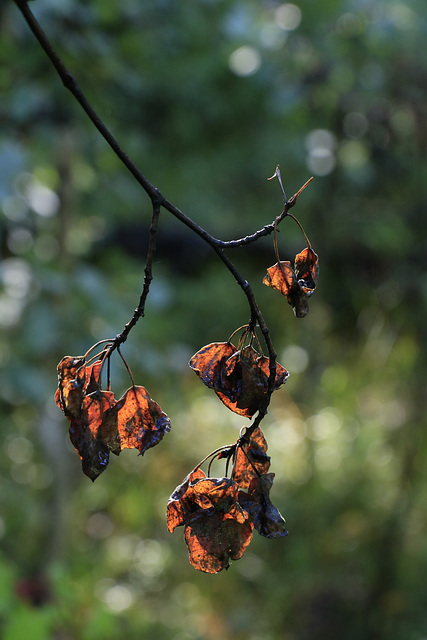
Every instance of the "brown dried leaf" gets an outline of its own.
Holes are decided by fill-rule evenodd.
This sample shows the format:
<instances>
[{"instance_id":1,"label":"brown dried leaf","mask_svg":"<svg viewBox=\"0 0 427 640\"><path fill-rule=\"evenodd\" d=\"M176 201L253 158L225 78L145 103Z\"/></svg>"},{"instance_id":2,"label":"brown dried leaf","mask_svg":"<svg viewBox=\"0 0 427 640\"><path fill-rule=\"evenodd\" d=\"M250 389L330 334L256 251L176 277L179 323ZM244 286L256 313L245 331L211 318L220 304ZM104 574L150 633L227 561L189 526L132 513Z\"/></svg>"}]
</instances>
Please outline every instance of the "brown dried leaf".
<instances>
[{"instance_id":1,"label":"brown dried leaf","mask_svg":"<svg viewBox=\"0 0 427 640\"><path fill-rule=\"evenodd\" d=\"M184 525L191 513L189 509L190 502L183 500L184 495L186 494L190 486L191 486L197 481L206 477L205 473L200 469L197 469L186 476L182 484L177 487L169 498L167 506L167 520L168 530L171 532L178 526Z\"/></svg>"},{"instance_id":2,"label":"brown dried leaf","mask_svg":"<svg viewBox=\"0 0 427 640\"><path fill-rule=\"evenodd\" d=\"M295 271L292 267L290 261L281 261L267 269L267 274L263 280L263 284L279 291L286 296L288 303L292 306L297 317L304 317L309 312L307 298L312 295L317 285L318 271L318 255L308 246L295 257Z\"/></svg>"},{"instance_id":3,"label":"brown dried leaf","mask_svg":"<svg viewBox=\"0 0 427 640\"><path fill-rule=\"evenodd\" d=\"M253 523L248 519L242 524L233 519L226 519L220 511L215 511L209 515L202 514L198 516L194 516L186 527L184 535L189 551L189 559L191 563L197 570L213 574L229 568L229 560L237 560L241 558L252 538Z\"/></svg>"},{"instance_id":4,"label":"brown dried leaf","mask_svg":"<svg viewBox=\"0 0 427 640\"><path fill-rule=\"evenodd\" d=\"M232 355L225 363L224 378L224 384L223 386L225 398L221 398L224 403L233 411L238 414L249 418L253 416L259 408L260 402L265 395L267 390L267 380L265 375L262 370L258 365L259 354L251 347L246 347Z\"/></svg>"},{"instance_id":5,"label":"brown dried leaf","mask_svg":"<svg viewBox=\"0 0 427 640\"><path fill-rule=\"evenodd\" d=\"M170 421L168 417L156 402L152 400L145 388L141 386L132 386L125 393L120 400L116 402L117 412L117 426L121 450L128 448L134 448L138 450L141 455L148 449L156 445L170 429Z\"/></svg>"},{"instance_id":6,"label":"brown dried leaf","mask_svg":"<svg viewBox=\"0 0 427 640\"><path fill-rule=\"evenodd\" d=\"M229 559L237 560L242 556L251 539L253 526L248 514L236 501L238 485L228 478L207 478L201 470L190 473L169 499L167 512L168 528L171 532L176 526L185 525L185 538L189 551L191 564L199 570L210 573L216 573L229 566Z\"/></svg>"},{"instance_id":7,"label":"brown dried leaf","mask_svg":"<svg viewBox=\"0 0 427 640\"><path fill-rule=\"evenodd\" d=\"M221 511L225 519L232 518L241 524L247 519L247 515L243 511L237 503L236 498L237 486L235 482L227 477L221 478L202 478L191 485L184 499L205 511L214 509Z\"/></svg>"},{"instance_id":8,"label":"brown dried leaf","mask_svg":"<svg viewBox=\"0 0 427 640\"><path fill-rule=\"evenodd\" d=\"M250 346L238 350L230 343L213 343L204 347L192 357L189 363L206 385L214 390L222 402L232 411L245 417L251 418L260 408L260 404L267 393L269 372L269 359L260 355ZM281 365L277 365L274 389L279 388L287 379L288 373Z\"/></svg>"},{"instance_id":9,"label":"brown dried leaf","mask_svg":"<svg viewBox=\"0 0 427 640\"><path fill-rule=\"evenodd\" d=\"M198 375L204 384L210 388L216 389L222 386L222 371L228 358L238 350L229 342L218 342L209 344L203 347L191 358L189 365Z\"/></svg>"},{"instance_id":10,"label":"brown dried leaf","mask_svg":"<svg viewBox=\"0 0 427 640\"><path fill-rule=\"evenodd\" d=\"M115 401L113 392L95 391L84 398L82 416L85 429L78 429L79 433L83 431L84 448L78 450L85 468L91 471L90 477L103 471L108 463L108 455L102 455L101 471L96 473L99 467L98 461L93 459L93 454L100 452L111 452L117 455L125 448L135 448L142 454L149 448L158 444L166 432L170 430L170 422L167 416L151 398L144 387L136 386L128 389L119 401ZM93 444L90 433L98 444Z\"/></svg>"},{"instance_id":11,"label":"brown dried leaf","mask_svg":"<svg viewBox=\"0 0 427 640\"><path fill-rule=\"evenodd\" d=\"M318 255L309 247L307 247L296 256L295 261L295 273L302 290L308 297L313 293L316 288L317 284L319 266L318 263Z\"/></svg>"},{"instance_id":12,"label":"brown dried leaf","mask_svg":"<svg viewBox=\"0 0 427 640\"><path fill-rule=\"evenodd\" d=\"M60 362L57 367L58 375L58 388L55 395L56 404L61 408L65 415L70 418L76 417L80 416L81 404L83 398L85 382L85 366L84 368L85 359L80 357L65 356Z\"/></svg>"},{"instance_id":13,"label":"brown dried leaf","mask_svg":"<svg viewBox=\"0 0 427 640\"><path fill-rule=\"evenodd\" d=\"M290 291L297 286L297 279L289 261L281 261L267 269L267 274L263 280L263 284L277 290L284 295L288 297Z\"/></svg>"},{"instance_id":14,"label":"brown dried leaf","mask_svg":"<svg viewBox=\"0 0 427 640\"><path fill-rule=\"evenodd\" d=\"M255 527L260 535L269 538L276 538L286 536L288 532L285 527L285 520L277 509L271 502L269 496L275 474L269 473L255 478L251 481L248 492L249 493L239 492L239 502L249 514Z\"/></svg>"},{"instance_id":15,"label":"brown dried leaf","mask_svg":"<svg viewBox=\"0 0 427 640\"><path fill-rule=\"evenodd\" d=\"M102 431L102 425L105 413L114 405L115 401L113 392L97 391L83 398L81 409L81 413L79 417L70 419L71 424L69 431L71 441L78 453L82 461L82 468L85 475L94 480L103 472L108 464L110 447L104 442Z\"/></svg>"},{"instance_id":16,"label":"brown dried leaf","mask_svg":"<svg viewBox=\"0 0 427 640\"><path fill-rule=\"evenodd\" d=\"M231 410L240 415L250 418L259 410L262 399L266 396L268 389L268 379L270 374L269 365L269 358L259 355L252 347L248 346L236 352L226 360L223 382L223 387L218 394L221 399ZM287 371L277 363L274 389L278 389L281 385L285 383L289 375Z\"/></svg>"},{"instance_id":17,"label":"brown dried leaf","mask_svg":"<svg viewBox=\"0 0 427 640\"><path fill-rule=\"evenodd\" d=\"M234 481L238 484L241 489L248 489L252 480L263 474L267 473L270 466L270 458L267 454L267 442L261 429L258 426L251 435L249 443L238 446L233 476Z\"/></svg>"},{"instance_id":18,"label":"brown dried leaf","mask_svg":"<svg viewBox=\"0 0 427 640\"><path fill-rule=\"evenodd\" d=\"M81 459L84 473L94 480L107 467L110 452L117 455L125 448L136 448L142 454L149 448L155 446L171 428L169 418L151 398L144 387L134 386L128 389L120 400L116 401L113 392L100 390L100 378L103 360L99 360L85 367L85 358L76 358L66 355L58 365L58 389L55 395L56 402L70 421L70 438Z\"/></svg>"}]
</instances>

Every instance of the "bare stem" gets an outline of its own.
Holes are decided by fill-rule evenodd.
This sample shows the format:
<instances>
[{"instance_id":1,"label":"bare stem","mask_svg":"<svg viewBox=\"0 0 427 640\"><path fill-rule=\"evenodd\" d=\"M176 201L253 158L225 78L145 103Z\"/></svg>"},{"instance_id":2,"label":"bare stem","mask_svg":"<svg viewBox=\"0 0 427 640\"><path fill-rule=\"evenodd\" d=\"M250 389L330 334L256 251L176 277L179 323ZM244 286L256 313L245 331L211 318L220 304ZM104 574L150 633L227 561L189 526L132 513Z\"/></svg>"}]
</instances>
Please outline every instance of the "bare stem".
<instances>
[{"instance_id":1,"label":"bare stem","mask_svg":"<svg viewBox=\"0 0 427 640\"><path fill-rule=\"evenodd\" d=\"M280 168L278 164L276 167L275 173L267 180L271 180L277 177L282 193L285 205L285 207L287 203L287 199L285 191L282 182Z\"/></svg>"},{"instance_id":2,"label":"bare stem","mask_svg":"<svg viewBox=\"0 0 427 640\"><path fill-rule=\"evenodd\" d=\"M153 278L152 273L152 264L156 246L156 236L160 211L160 205L157 201L153 201L153 210L146 261L144 272L144 277L143 286L138 306L137 306L131 319L125 326L122 332L116 336L114 343L113 348L117 348L121 344L125 342L130 331L136 324L139 319L144 316L146 299L148 295L151 282Z\"/></svg>"}]
</instances>

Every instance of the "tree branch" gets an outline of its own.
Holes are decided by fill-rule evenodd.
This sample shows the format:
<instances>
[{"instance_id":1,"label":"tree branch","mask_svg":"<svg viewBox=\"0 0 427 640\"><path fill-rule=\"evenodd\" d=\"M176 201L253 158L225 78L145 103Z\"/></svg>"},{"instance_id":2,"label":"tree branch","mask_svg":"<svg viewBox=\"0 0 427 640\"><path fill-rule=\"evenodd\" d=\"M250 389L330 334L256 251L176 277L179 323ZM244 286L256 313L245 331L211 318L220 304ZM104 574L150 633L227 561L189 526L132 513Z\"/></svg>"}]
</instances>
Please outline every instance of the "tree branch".
<instances>
[{"instance_id":1,"label":"tree branch","mask_svg":"<svg viewBox=\"0 0 427 640\"><path fill-rule=\"evenodd\" d=\"M72 94L110 147L151 199L153 211L143 288L138 306L131 319L125 326L124 330L111 343L110 352L119 347L127 338L130 331L144 314L145 304L152 278L152 260L155 248L155 238L160 210L163 207L206 242L214 251L233 276L247 298L251 313L250 326L253 331L258 324L262 333L270 360L270 372L268 390L264 405L260 410L256 420L256 426L266 413L274 385L276 370L276 355L266 323L256 302L254 294L247 280L243 278L230 259L225 253L223 249L232 249L252 243L264 236L270 235L287 215L289 210L295 203L297 197L305 186L287 201L282 187L285 203L283 211L274 221L254 233L236 240L224 241L214 237L169 201L161 193L147 178L131 159L124 150L89 102L73 76L64 64L41 27L28 5L27 0L14 0L31 30L55 68L64 85ZM280 182L280 174L277 167L274 177L278 176Z\"/></svg>"}]
</instances>

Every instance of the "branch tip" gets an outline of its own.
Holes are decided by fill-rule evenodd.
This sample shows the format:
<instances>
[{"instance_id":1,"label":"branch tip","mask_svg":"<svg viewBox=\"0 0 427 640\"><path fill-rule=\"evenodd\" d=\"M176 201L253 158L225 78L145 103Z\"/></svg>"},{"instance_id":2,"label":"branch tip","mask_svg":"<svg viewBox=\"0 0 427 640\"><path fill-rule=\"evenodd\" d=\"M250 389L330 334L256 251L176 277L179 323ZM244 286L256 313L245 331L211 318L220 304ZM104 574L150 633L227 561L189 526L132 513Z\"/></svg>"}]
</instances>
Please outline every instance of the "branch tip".
<instances>
[{"instance_id":1,"label":"branch tip","mask_svg":"<svg viewBox=\"0 0 427 640\"><path fill-rule=\"evenodd\" d=\"M280 168L277 164L274 174L270 177L266 179L269 180L269 181L273 179L279 175L280 175Z\"/></svg>"},{"instance_id":2,"label":"branch tip","mask_svg":"<svg viewBox=\"0 0 427 640\"><path fill-rule=\"evenodd\" d=\"M280 168L277 164L275 172L272 177L267 180L271 180L277 176L284 200L285 205L287 204L287 200L285 191L282 182Z\"/></svg>"},{"instance_id":3,"label":"branch tip","mask_svg":"<svg viewBox=\"0 0 427 640\"><path fill-rule=\"evenodd\" d=\"M308 179L298 191L291 197L287 203L289 207L289 205L293 206L294 205L297 198L301 193L314 179L314 177L313 176Z\"/></svg>"}]
</instances>

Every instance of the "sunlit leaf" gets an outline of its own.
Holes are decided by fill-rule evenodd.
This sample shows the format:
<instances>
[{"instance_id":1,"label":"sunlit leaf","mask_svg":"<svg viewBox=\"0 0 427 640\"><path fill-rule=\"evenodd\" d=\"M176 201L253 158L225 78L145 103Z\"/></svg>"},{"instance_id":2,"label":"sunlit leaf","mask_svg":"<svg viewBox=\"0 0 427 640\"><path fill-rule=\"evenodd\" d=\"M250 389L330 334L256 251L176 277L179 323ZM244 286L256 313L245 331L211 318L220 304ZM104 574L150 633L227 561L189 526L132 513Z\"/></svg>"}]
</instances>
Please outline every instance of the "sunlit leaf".
<instances>
[{"instance_id":1,"label":"sunlit leaf","mask_svg":"<svg viewBox=\"0 0 427 640\"><path fill-rule=\"evenodd\" d=\"M116 401L113 392L96 390L83 398L80 418L72 422L70 429L70 437L82 460L82 466L85 474L94 479L104 470L108 463L108 452L118 455L124 448L135 448L142 454L148 449L158 444L166 432L170 430L170 422L168 417L161 409L158 404L153 401L144 387L136 386L128 389L120 400Z\"/></svg>"},{"instance_id":2,"label":"sunlit leaf","mask_svg":"<svg viewBox=\"0 0 427 640\"><path fill-rule=\"evenodd\" d=\"M307 298L312 295L317 285L318 271L318 255L308 246L295 257L295 269L293 269L289 261L281 261L267 269L267 274L263 280L263 284L279 291L287 298L289 304L293 307L295 315L300 318L308 314L308 305Z\"/></svg>"},{"instance_id":3,"label":"sunlit leaf","mask_svg":"<svg viewBox=\"0 0 427 640\"><path fill-rule=\"evenodd\" d=\"M219 342L206 345L195 354L190 360L189 365L199 376L205 385L211 388L216 389L222 386L223 369L228 358L237 351L236 347L229 342Z\"/></svg>"},{"instance_id":4,"label":"sunlit leaf","mask_svg":"<svg viewBox=\"0 0 427 640\"><path fill-rule=\"evenodd\" d=\"M58 388L55 395L56 404L61 408L67 417L77 417L80 415L85 383L85 366L84 368L85 358L66 356L60 362L57 367L58 375Z\"/></svg>"},{"instance_id":5,"label":"sunlit leaf","mask_svg":"<svg viewBox=\"0 0 427 640\"><path fill-rule=\"evenodd\" d=\"M170 429L170 420L157 403L153 401L143 386L131 386L117 402L112 392L101 390L100 379L103 360L98 360L87 366L85 359L67 356L58 364L58 389L55 395L56 402L70 421L70 438L81 459L84 473L94 480L107 467L110 452L118 455L124 448L136 448L142 455L147 449L156 445Z\"/></svg>"},{"instance_id":6,"label":"sunlit leaf","mask_svg":"<svg viewBox=\"0 0 427 640\"><path fill-rule=\"evenodd\" d=\"M238 484L241 489L247 489L254 478L258 478L260 474L266 474L270 466L270 458L267 454L267 442L261 429L258 426L251 435L249 444L242 444L238 446L233 476L234 481Z\"/></svg>"},{"instance_id":7,"label":"sunlit leaf","mask_svg":"<svg viewBox=\"0 0 427 640\"><path fill-rule=\"evenodd\" d=\"M194 484L194 482L206 477L205 473L200 469L197 469L186 476L182 484L177 487L169 498L167 506L167 522L168 530L171 532L178 526L184 525L191 513L189 508L191 502L182 500L188 490L190 485Z\"/></svg>"},{"instance_id":8,"label":"sunlit leaf","mask_svg":"<svg viewBox=\"0 0 427 640\"><path fill-rule=\"evenodd\" d=\"M189 364L207 386L213 389L224 404L235 413L250 418L259 410L260 406L268 391L269 365L269 358L259 355L250 345L238 351L231 343L213 343L204 347L192 357ZM277 365L274 389L279 388L287 379L289 374L281 365Z\"/></svg>"},{"instance_id":9,"label":"sunlit leaf","mask_svg":"<svg viewBox=\"0 0 427 640\"><path fill-rule=\"evenodd\" d=\"M240 505L237 500L238 487L235 482L227 478L207 478L203 472L199 470L189 475L170 497L167 511L169 531L172 531L176 526L185 525L185 537L189 550L191 564L199 570L209 573L216 573L229 566L229 560L237 560L242 556L251 539L253 526L248 513Z\"/></svg>"},{"instance_id":10,"label":"sunlit leaf","mask_svg":"<svg viewBox=\"0 0 427 640\"><path fill-rule=\"evenodd\" d=\"M268 390L269 366L269 358L259 355L252 347L248 346L236 352L226 360L224 371L223 385L218 394L221 399L232 411L246 417L251 417L259 410L261 401L266 395ZM274 389L278 389L287 379L289 374L281 365L277 364Z\"/></svg>"},{"instance_id":11,"label":"sunlit leaf","mask_svg":"<svg viewBox=\"0 0 427 640\"><path fill-rule=\"evenodd\" d=\"M307 247L298 254L295 259L295 271L297 279L303 291L308 297L312 295L317 285L318 273L319 268L318 263L318 255L309 247Z\"/></svg>"},{"instance_id":12,"label":"sunlit leaf","mask_svg":"<svg viewBox=\"0 0 427 640\"><path fill-rule=\"evenodd\" d=\"M233 519L227 519L221 511L217 510L210 514L201 514L193 517L185 529L185 538L189 551L189 560L196 569L204 572L214 574L229 568L229 561L240 559L250 542L252 537L253 524L250 520L240 523Z\"/></svg>"},{"instance_id":13,"label":"sunlit leaf","mask_svg":"<svg viewBox=\"0 0 427 640\"><path fill-rule=\"evenodd\" d=\"M117 426L120 444L121 449L128 448L135 448L142 454L148 449L158 444L166 432L170 431L170 421L167 415L163 412L158 404L152 400L145 388L141 386L132 386L125 393L116 403L117 413Z\"/></svg>"}]
</instances>

